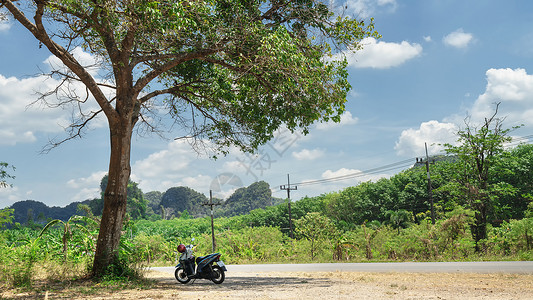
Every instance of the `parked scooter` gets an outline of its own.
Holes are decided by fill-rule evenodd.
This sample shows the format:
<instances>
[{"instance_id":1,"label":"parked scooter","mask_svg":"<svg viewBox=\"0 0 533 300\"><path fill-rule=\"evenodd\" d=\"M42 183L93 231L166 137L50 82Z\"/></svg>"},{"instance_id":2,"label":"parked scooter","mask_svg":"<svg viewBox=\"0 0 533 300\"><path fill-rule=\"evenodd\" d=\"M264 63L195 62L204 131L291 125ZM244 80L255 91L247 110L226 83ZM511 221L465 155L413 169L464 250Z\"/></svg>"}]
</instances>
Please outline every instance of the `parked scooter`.
<instances>
[{"instance_id":1,"label":"parked scooter","mask_svg":"<svg viewBox=\"0 0 533 300\"><path fill-rule=\"evenodd\" d=\"M220 284L224 281L225 277L226 266L220 258L221 254L219 253L213 253L206 256L195 257L193 254L194 245L186 245L180 244L177 249L181 254L175 270L175 277L180 283L184 284L188 283L191 279L198 279L198 278L211 280L216 284Z\"/></svg>"}]
</instances>

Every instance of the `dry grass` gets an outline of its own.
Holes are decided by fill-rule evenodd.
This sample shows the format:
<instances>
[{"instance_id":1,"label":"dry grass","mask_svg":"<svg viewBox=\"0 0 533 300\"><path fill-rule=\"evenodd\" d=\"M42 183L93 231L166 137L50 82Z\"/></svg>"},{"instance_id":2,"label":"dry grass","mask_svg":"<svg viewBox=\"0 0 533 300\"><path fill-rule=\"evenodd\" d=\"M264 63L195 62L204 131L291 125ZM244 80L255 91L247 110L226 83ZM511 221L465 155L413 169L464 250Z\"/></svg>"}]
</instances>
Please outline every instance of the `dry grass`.
<instances>
[{"instance_id":1,"label":"dry grass","mask_svg":"<svg viewBox=\"0 0 533 300\"><path fill-rule=\"evenodd\" d=\"M184 285L177 283L171 274L152 271L147 273L147 277L153 280L142 285L104 286L88 281L73 282L70 286L50 286L37 292L6 291L0 295L0 299L44 299L48 291L48 299L220 299L299 299L318 298L339 299L533 299L533 275L485 274L455 273L451 274L391 273L333 272L322 272L316 273L296 272L240 273L233 272L227 273L226 281L218 286L207 280L198 280L191 284Z\"/></svg>"}]
</instances>

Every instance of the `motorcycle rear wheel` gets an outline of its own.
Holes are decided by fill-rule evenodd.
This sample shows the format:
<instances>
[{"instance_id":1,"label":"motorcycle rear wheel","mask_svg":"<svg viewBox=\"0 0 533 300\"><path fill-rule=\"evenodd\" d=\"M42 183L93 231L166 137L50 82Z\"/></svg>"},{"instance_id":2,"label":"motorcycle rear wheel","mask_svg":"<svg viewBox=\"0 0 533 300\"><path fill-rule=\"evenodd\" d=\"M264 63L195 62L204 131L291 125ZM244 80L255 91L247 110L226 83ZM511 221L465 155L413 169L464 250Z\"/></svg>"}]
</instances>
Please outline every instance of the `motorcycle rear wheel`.
<instances>
[{"instance_id":1,"label":"motorcycle rear wheel","mask_svg":"<svg viewBox=\"0 0 533 300\"><path fill-rule=\"evenodd\" d=\"M191 279L188 277L183 268L177 268L175 271L175 277L179 283L185 284L188 283Z\"/></svg>"},{"instance_id":2,"label":"motorcycle rear wheel","mask_svg":"<svg viewBox=\"0 0 533 300\"><path fill-rule=\"evenodd\" d=\"M211 268L213 269L212 274L211 280L216 284L220 284L224 281L225 277L224 269L223 271L222 268L217 265L215 265Z\"/></svg>"}]
</instances>

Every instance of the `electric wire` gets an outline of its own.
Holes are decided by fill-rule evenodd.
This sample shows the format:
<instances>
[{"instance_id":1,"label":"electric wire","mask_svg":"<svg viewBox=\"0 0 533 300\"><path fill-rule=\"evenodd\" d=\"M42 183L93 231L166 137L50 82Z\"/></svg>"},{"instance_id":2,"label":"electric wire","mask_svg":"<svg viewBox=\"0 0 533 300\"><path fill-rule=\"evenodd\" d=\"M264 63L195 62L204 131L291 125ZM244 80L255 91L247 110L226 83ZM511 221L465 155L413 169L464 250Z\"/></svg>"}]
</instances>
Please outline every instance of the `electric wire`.
<instances>
[{"instance_id":1,"label":"electric wire","mask_svg":"<svg viewBox=\"0 0 533 300\"><path fill-rule=\"evenodd\" d=\"M413 161L417 158L410 158L405 160L378 167L362 171L358 171L353 173L327 178L312 180L307 180L300 182L295 183L291 183L291 185L300 186L305 186L342 181L379 173L382 172L403 168L414 165ZM518 137L514 137L510 143L505 146L505 148L510 148L517 145L522 144L529 144L533 143L533 135L527 135L529 136ZM442 151L434 155L445 155L448 154Z\"/></svg>"},{"instance_id":2,"label":"electric wire","mask_svg":"<svg viewBox=\"0 0 533 300\"><path fill-rule=\"evenodd\" d=\"M405 160L386 165L362 171L359 171L352 173L339 176L314 180L310 180L294 183L294 185L302 186L319 184L346 180L361 177L378 173L392 170L414 165L415 158L411 158L406 160Z\"/></svg>"}]
</instances>

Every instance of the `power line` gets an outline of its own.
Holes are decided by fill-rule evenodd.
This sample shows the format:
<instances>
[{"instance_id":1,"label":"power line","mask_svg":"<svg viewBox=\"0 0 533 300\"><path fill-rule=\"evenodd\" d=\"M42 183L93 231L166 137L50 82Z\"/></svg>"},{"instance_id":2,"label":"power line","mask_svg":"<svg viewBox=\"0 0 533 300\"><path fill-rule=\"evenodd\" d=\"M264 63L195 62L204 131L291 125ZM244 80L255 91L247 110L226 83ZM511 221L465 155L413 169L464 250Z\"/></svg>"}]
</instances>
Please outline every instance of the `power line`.
<instances>
[{"instance_id":1,"label":"power line","mask_svg":"<svg viewBox=\"0 0 533 300\"><path fill-rule=\"evenodd\" d=\"M319 184L338 181L346 180L364 176L378 173L395 169L402 168L413 165L414 157L409 159L405 160L386 165L380 167L369 169L364 171L360 171L344 175L328 178L313 180L305 181L293 184L302 186Z\"/></svg>"},{"instance_id":2,"label":"power line","mask_svg":"<svg viewBox=\"0 0 533 300\"><path fill-rule=\"evenodd\" d=\"M511 142L508 142L510 143L504 145L504 148L507 149L514 147L521 144L529 144L533 143L533 135L528 135L528 136L512 138Z\"/></svg>"},{"instance_id":3,"label":"power line","mask_svg":"<svg viewBox=\"0 0 533 300\"><path fill-rule=\"evenodd\" d=\"M416 158L411 158L404 160L378 167L366 170L343 175L329 178L320 179L304 181L298 183L294 183L294 185L304 186L320 184L346 180L365 176L387 171L408 167L413 165L413 161ZM510 147L525 143L522 141L526 141L525 144L529 144L533 143L533 135L526 136L513 138L512 142L506 147ZM439 155L446 155L446 152L442 152L435 154L432 156Z\"/></svg>"}]
</instances>

